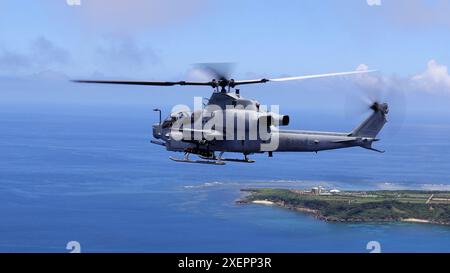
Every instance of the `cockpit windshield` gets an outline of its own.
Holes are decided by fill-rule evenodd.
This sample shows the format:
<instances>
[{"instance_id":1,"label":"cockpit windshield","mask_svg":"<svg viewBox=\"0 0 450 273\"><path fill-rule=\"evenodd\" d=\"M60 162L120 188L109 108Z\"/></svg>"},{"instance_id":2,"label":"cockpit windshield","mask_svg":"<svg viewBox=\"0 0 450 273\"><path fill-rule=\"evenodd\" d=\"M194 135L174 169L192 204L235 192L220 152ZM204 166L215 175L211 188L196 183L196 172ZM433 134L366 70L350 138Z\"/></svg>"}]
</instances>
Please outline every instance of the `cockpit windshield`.
<instances>
[{"instance_id":1,"label":"cockpit windshield","mask_svg":"<svg viewBox=\"0 0 450 273\"><path fill-rule=\"evenodd\" d=\"M172 113L170 116L165 119L162 125L163 128L170 128L173 124L174 122L183 119L192 117L190 112L175 112L177 113Z\"/></svg>"}]
</instances>

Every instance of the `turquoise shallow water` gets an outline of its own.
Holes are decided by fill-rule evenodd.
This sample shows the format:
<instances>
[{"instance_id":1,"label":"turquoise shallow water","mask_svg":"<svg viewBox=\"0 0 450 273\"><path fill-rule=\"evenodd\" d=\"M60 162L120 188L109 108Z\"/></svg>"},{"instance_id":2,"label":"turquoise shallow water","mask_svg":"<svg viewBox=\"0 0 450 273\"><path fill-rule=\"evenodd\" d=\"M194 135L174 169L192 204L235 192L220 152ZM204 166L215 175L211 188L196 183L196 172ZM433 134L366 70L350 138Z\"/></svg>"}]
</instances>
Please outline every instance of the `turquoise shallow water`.
<instances>
[{"instance_id":1,"label":"turquoise shallow water","mask_svg":"<svg viewBox=\"0 0 450 273\"><path fill-rule=\"evenodd\" d=\"M78 241L85 252L341 252L367 252L366 246L369 241L379 241L384 252L450 252L450 227L415 224L333 224L321 222L307 215L278 208L254 205L236 205L235 201L241 196L240 189L248 187L269 187L306 188L318 185L343 189L450 189L449 143L450 126L407 124L395 135L386 135L378 145L389 152L382 155L359 149L312 154L276 154L274 159L256 155L257 164L252 165L230 164L225 167L177 164L168 160L169 153L149 143L153 116L150 109L129 109L121 112L107 107L101 110L88 108L82 111L46 109L20 111L1 109L0 114L0 252L66 252L65 245L70 241Z\"/></svg>"}]
</instances>

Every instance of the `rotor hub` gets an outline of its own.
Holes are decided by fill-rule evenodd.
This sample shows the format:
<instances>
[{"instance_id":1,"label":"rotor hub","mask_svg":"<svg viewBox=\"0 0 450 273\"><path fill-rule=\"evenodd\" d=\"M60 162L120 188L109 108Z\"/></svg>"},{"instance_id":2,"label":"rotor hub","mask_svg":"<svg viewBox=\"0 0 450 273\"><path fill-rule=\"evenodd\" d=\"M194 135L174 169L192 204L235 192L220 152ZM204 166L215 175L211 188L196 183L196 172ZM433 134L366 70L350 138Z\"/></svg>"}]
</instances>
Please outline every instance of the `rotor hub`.
<instances>
[{"instance_id":1,"label":"rotor hub","mask_svg":"<svg viewBox=\"0 0 450 273\"><path fill-rule=\"evenodd\" d=\"M382 112L384 114L388 114L389 112L389 107L387 103L383 103L375 102L370 108L375 111L378 112Z\"/></svg>"}]
</instances>

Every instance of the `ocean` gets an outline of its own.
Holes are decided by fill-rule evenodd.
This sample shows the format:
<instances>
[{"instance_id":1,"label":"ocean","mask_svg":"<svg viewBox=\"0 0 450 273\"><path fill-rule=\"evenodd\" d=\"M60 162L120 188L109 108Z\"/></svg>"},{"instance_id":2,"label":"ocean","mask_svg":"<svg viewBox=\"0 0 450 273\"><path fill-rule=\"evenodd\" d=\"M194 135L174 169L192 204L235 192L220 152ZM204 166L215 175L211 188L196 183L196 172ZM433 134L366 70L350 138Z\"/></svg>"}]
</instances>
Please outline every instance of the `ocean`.
<instances>
[{"instance_id":1,"label":"ocean","mask_svg":"<svg viewBox=\"0 0 450 273\"><path fill-rule=\"evenodd\" d=\"M411 189L450 190L450 126L444 122L407 122L396 133L384 135L382 141L375 146L388 151L384 155L357 148L313 154L277 154L271 159L262 155L252 156L258 163L220 166L181 164L167 160L170 155L183 156L167 152L161 147L150 144L152 123L157 120L151 108L138 107L132 108L107 106L23 107L1 107L0 114L0 252L70 252L65 248L69 241L79 242L82 252L349 252L367 253L367 243L375 241L380 243L382 252L450 252L450 227L407 223L340 224L322 222L308 215L275 207L256 205L239 205L234 202L242 197L241 188L270 187L300 189L318 186L348 190L393 189ZM333 116L318 115L314 118L330 121L323 126L338 130L341 125L333 123ZM302 121L304 125L319 126L311 120L309 124Z\"/></svg>"}]
</instances>

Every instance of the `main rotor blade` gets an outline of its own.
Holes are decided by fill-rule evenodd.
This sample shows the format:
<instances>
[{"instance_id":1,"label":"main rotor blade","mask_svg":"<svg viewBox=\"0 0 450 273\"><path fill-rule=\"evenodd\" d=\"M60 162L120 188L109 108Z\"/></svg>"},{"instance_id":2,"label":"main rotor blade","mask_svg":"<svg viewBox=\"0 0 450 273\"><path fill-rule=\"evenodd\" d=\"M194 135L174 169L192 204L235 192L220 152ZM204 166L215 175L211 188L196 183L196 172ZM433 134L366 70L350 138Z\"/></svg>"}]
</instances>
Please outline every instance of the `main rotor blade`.
<instances>
[{"instance_id":1,"label":"main rotor blade","mask_svg":"<svg viewBox=\"0 0 450 273\"><path fill-rule=\"evenodd\" d=\"M229 86L233 88L239 85L243 85L256 84L270 82L277 82L290 81L311 79L341 76L374 72L376 70L366 70L360 71L345 72L322 74L292 77L280 78L268 79L246 80L242 80L238 81L225 79L220 79L207 82L188 82L184 81L172 82L161 82L139 81L126 81L104 80L76 80L73 82L84 83L111 84L131 85L156 86L173 86L177 85L184 86L210 86L214 88L221 86L222 87Z\"/></svg>"},{"instance_id":2,"label":"main rotor blade","mask_svg":"<svg viewBox=\"0 0 450 273\"><path fill-rule=\"evenodd\" d=\"M189 85L196 86L212 86L215 84L212 82L188 82L184 81L174 82L160 82L138 81L127 81L95 80L75 80L72 82L83 83L88 83L105 84L109 84L130 85L134 85L155 86L173 86L178 85L185 86Z\"/></svg>"},{"instance_id":3,"label":"main rotor blade","mask_svg":"<svg viewBox=\"0 0 450 273\"><path fill-rule=\"evenodd\" d=\"M322 78L333 77L350 75L357 74L361 74L374 72L377 70L358 70L360 71L343 72L335 73L321 74L313 75L309 75L290 77L280 78L268 79L250 80L236 81L235 80L234 85L240 85L253 84L271 82L278 82L291 81L302 80L311 79Z\"/></svg>"},{"instance_id":4,"label":"main rotor blade","mask_svg":"<svg viewBox=\"0 0 450 273\"><path fill-rule=\"evenodd\" d=\"M270 81L279 82L288 81L301 80L310 79L321 78L332 77L349 75L366 73L375 72L375 70L361 70L357 71L346 72L332 73L324 74L310 75L291 77L273 79L270 79Z\"/></svg>"}]
</instances>

